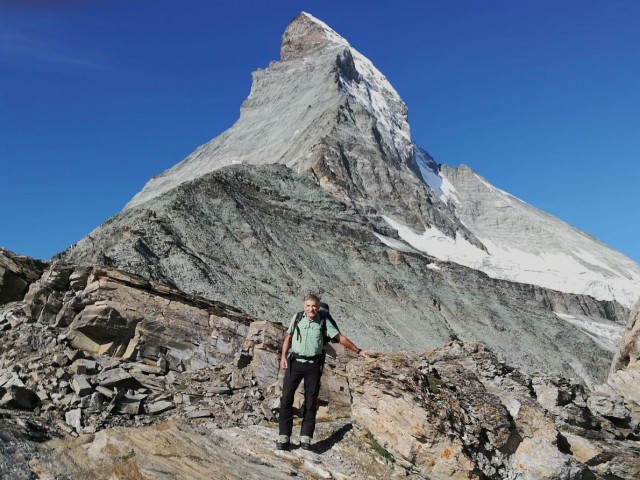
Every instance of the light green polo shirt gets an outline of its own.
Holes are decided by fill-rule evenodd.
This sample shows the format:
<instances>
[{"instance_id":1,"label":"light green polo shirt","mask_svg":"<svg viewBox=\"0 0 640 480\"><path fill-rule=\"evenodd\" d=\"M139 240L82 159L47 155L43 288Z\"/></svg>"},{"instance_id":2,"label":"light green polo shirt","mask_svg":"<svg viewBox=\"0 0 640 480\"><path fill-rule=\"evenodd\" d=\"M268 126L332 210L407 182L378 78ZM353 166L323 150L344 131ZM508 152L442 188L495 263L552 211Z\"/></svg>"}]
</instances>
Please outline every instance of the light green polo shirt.
<instances>
[{"instance_id":1,"label":"light green polo shirt","mask_svg":"<svg viewBox=\"0 0 640 480\"><path fill-rule=\"evenodd\" d=\"M298 324L300 331L300 338L298 340L297 327L295 333L293 330L295 319L295 314L289 325L287 332L292 336L291 345L291 351L299 355L308 356L315 356L322 353L324 344L321 327L321 321L318 315L315 320L310 320L304 314ZM340 333L329 320L325 320L326 324L326 331L329 338L333 338ZM300 361L306 361L301 359Z\"/></svg>"}]
</instances>

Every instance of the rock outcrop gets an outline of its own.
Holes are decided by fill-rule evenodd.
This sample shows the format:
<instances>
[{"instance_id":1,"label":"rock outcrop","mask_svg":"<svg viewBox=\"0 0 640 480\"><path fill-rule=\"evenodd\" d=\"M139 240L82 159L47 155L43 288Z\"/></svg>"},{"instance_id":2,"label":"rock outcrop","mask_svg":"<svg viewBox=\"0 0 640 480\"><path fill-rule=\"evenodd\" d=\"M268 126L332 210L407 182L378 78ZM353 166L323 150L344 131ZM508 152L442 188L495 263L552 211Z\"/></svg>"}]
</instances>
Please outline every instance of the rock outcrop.
<instances>
[{"instance_id":1,"label":"rock outcrop","mask_svg":"<svg viewBox=\"0 0 640 480\"><path fill-rule=\"evenodd\" d=\"M369 430L379 445L390 453L397 461L426 478L566 479L606 478L610 475L631 479L640 473L640 451L630 430L617 419L588 408L595 393L585 391L581 386L553 376L527 376L502 363L482 345L455 342L421 355L406 353L386 354L364 362L353 362L348 365L349 383L353 398L352 415L355 422Z\"/></svg>"},{"instance_id":2,"label":"rock outcrop","mask_svg":"<svg viewBox=\"0 0 640 480\"><path fill-rule=\"evenodd\" d=\"M608 381L611 386L628 400L640 406L640 299L635 305L631 313L617 353L613 360Z\"/></svg>"},{"instance_id":3,"label":"rock outcrop","mask_svg":"<svg viewBox=\"0 0 640 480\"><path fill-rule=\"evenodd\" d=\"M0 346L0 406L34 411L67 433L89 433L114 424L135 425L140 423L115 414L119 413L156 416L175 409L170 415L188 415L196 411L209 411L209 417L217 410L227 411L227 404L214 401L216 397L227 398L234 406L241 402L235 397L250 398L245 403L246 410L231 408L226 420L233 423L240 417L245 425L253 415L257 424L267 413L271 416L270 406L261 410L265 390L278 376L278 350L282 335L282 327L257 320L235 308L180 292L107 267L77 268L54 263L30 288L23 301L6 305L0 313L11 318ZM254 355L261 360L252 365ZM260 383L262 390L254 388Z\"/></svg>"},{"instance_id":4,"label":"rock outcrop","mask_svg":"<svg viewBox=\"0 0 640 480\"><path fill-rule=\"evenodd\" d=\"M632 311L617 352L613 360L606 384L598 386L597 390L601 393L599 401L594 406L600 410L602 414L629 423L631 428L640 426L640 299Z\"/></svg>"},{"instance_id":5,"label":"rock outcrop","mask_svg":"<svg viewBox=\"0 0 640 480\"><path fill-rule=\"evenodd\" d=\"M10 302L20 300L23 298L29 287L29 285L39 278L46 267L46 263L32 258L15 254L7 250L0 248L0 305Z\"/></svg>"},{"instance_id":6,"label":"rock outcrop","mask_svg":"<svg viewBox=\"0 0 640 480\"><path fill-rule=\"evenodd\" d=\"M483 345L456 341L420 355L408 352L379 354L363 361L338 345L329 349L321 391L318 434L314 451L274 452L280 387L279 349L285 331L281 325L255 318L233 307L182 292L109 267L78 267L54 263L31 285L23 300L0 306L0 314L11 317L0 348L0 465L8 478L105 478L207 478L211 471L220 472L220 478L283 478L294 473L302 478L454 478L526 479L585 478L635 478L640 472L639 449L635 440L640 433L634 412L616 394L588 390L573 381L548 374L527 375L503 363ZM191 452L183 462L173 461L187 451ZM301 391L295 405L302 406Z\"/></svg>"}]
</instances>

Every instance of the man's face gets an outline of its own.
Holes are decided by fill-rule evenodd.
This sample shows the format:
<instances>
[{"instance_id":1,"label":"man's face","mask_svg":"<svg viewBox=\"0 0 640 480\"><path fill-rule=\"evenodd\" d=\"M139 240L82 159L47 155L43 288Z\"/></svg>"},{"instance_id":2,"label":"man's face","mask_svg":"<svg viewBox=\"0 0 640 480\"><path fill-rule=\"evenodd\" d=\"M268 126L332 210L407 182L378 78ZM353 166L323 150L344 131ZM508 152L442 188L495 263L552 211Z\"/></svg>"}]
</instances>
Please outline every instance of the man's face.
<instances>
[{"instance_id":1,"label":"man's face","mask_svg":"<svg viewBox=\"0 0 640 480\"><path fill-rule=\"evenodd\" d=\"M318 303L314 300L308 300L304 302L304 310L306 317L311 319L315 319L317 315L318 305Z\"/></svg>"}]
</instances>

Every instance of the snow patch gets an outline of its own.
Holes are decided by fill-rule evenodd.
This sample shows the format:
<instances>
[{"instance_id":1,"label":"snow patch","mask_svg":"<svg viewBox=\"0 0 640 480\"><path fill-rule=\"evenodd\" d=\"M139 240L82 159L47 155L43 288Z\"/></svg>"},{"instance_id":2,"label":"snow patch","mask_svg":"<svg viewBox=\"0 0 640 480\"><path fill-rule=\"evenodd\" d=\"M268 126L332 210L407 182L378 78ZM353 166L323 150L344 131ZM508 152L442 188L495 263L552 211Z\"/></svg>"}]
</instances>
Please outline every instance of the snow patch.
<instances>
[{"instance_id":1,"label":"snow patch","mask_svg":"<svg viewBox=\"0 0 640 480\"><path fill-rule=\"evenodd\" d=\"M388 246L396 250L405 252L410 253L418 253L417 251L405 243L399 240L389 237L373 232L376 237L383 243Z\"/></svg>"},{"instance_id":2,"label":"snow patch","mask_svg":"<svg viewBox=\"0 0 640 480\"><path fill-rule=\"evenodd\" d=\"M420 251L441 260L452 262L481 271L493 278L535 285L568 293L589 295L600 300L614 300L626 306L632 304L637 298L638 285L634 279L616 275L589 252L582 250L568 251L564 253L533 253L514 248L500 246L488 239L479 238L488 251L484 251L469 242L458 233L455 238L446 235L435 227L429 227L421 234L389 217L383 216L384 220L397 231L399 236L410 245ZM585 266L585 262L602 267L600 272Z\"/></svg>"},{"instance_id":3,"label":"snow patch","mask_svg":"<svg viewBox=\"0 0 640 480\"><path fill-rule=\"evenodd\" d=\"M624 331L624 327L615 324L596 321L589 317L564 314L554 312L557 317L575 326L593 340L601 347L608 351L615 353Z\"/></svg>"},{"instance_id":4,"label":"snow patch","mask_svg":"<svg viewBox=\"0 0 640 480\"><path fill-rule=\"evenodd\" d=\"M457 233L455 240L443 233L435 227L428 228L421 234L417 233L410 228L395 221L389 217L383 216L382 218L393 228L398 231L399 236L413 247L427 254L442 260L451 261L465 265L468 264L481 264L486 256L486 253L481 250Z\"/></svg>"},{"instance_id":5,"label":"snow patch","mask_svg":"<svg viewBox=\"0 0 640 480\"><path fill-rule=\"evenodd\" d=\"M416 162L421 174L423 182L433 190L438 197L442 197L444 193L442 188L443 180L438 171L434 171L430 166L431 163L425 152L420 149L415 145L414 148Z\"/></svg>"}]
</instances>

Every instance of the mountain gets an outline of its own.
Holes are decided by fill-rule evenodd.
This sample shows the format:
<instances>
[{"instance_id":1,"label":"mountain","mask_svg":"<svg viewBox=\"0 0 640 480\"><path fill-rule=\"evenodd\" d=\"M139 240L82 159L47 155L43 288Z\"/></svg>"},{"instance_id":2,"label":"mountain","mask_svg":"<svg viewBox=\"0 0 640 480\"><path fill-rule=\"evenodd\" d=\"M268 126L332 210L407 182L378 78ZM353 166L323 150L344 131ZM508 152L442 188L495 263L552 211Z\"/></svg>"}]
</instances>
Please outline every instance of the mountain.
<instances>
[{"instance_id":1,"label":"mountain","mask_svg":"<svg viewBox=\"0 0 640 480\"><path fill-rule=\"evenodd\" d=\"M405 104L383 75L342 37L311 15L302 13L291 22L282 38L281 59L254 73L252 90L242 106L239 120L227 131L201 147L176 166L155 177L116 215L58 257L62 262L100 264L118 268L185 291L236 306L257 317L288 323L306 291L319 292L330 305L343 330L359 345L376 349L427 349L454 338L484 342L510 362L527 370L552 371L578 377L589 384L604 380L627 317L632 295L639 296L640 267L580 232L494 188L465 167L454 169L440 165L411 140ZM546 244L550 253L572 258L574 245L586 251L576 260L589 276L604 282L613 274L623 288L612 283L609 295L600 295L605 289L560 288L559 282L537 281L558 265L553 259L535 273L523 272L520 249L535 263L547 256ZM508 200L515 205L509 211L499 204ZM471 252L475 263L467 261L466 252ZM561 273L572 280L571 269Z\"/></svg>"},{"instance_id":2,"label":"mountain","mask_svg":"<svg viewBox=\"0 0 640 480\"><path fill-rule=\"evenodd\" d=\"M145 186L126 206L125 210L142 205L183 183L224 167L239 164L263 165L282 164L301 174L313 176L324 189L368 215L374 215L380 211L393 214L416 229L434 225L453 236L457 230L473 243L481 246L451 212L417 176L418 169L407 118L407 107L390 83L368 60L325 24L303 12L288 27L283 35L280 61L271 63L267 69L254 71L251 92L242 106L239 120L226 132L199 148L179 164L150 180Z\"/></svg>"},{"instance_id":3,"label":"mountain","mask_svg":"<svg viewBox=\"0 0 640 480\"><path fill-rule=\"evenodd\" d=\"M587 294L601 300L615 300L629 309L640 295L640 266L628 258L589 235L497 188L466 166L454 168L425 159L420 161L423 177L440 199L450 205L458 218L483 244L484 250L475 248L458 239L443 239L444 235L433 228L418 237L409 233L401 236L411 244L444 260L450 260L482 271L493 277L533 284L565 292ZM402 232L402 226L395 225Z\"/></svg>"}]
</instances>

